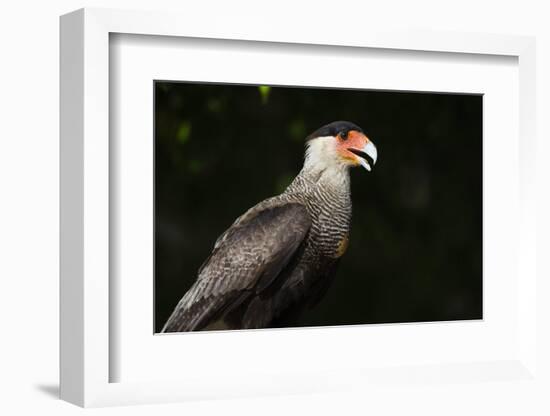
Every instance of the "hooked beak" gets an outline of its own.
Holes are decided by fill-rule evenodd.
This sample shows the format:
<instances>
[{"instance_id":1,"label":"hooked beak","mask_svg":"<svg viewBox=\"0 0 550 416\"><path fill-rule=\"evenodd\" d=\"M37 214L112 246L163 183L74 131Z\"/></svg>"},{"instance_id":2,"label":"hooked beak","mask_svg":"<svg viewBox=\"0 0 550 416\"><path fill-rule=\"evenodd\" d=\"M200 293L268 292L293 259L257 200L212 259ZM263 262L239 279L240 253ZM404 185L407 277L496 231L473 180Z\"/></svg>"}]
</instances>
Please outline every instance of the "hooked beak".
<instances>
[{"instance_id":1,"label":"hooked beak","mask_svg":"<svg viewBox=\"0 0 550 416\"><path fill-rule=\"evenodd\" d=\"M367 160L369 156L372 160L373 167L376 162L377 158L377 150L374 144L369 140L366 144L362 149L358 149L350 148L348 150L358 156L359 162L367 171L371 171L371 167Z\"/></svg>"}]
</instances>

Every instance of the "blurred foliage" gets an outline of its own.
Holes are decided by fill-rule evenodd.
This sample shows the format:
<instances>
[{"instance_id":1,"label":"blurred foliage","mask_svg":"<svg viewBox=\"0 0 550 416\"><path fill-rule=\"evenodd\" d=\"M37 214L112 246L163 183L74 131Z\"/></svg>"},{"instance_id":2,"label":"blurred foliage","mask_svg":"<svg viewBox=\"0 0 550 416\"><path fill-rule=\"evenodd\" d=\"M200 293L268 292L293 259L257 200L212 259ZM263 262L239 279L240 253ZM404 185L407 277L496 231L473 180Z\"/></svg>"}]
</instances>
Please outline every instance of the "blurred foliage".
<instances>
[{"instance_id":1,"label":"blurred foliage","mask_svg":"<svg viewBox=\"0 0 550 416\"><path fill-rule=\"evenodd\" d=\"M180 123L176 136L178 140L181 144L185 144L188 140L191 132L191 124L189 121L185 120Z\"/></svg>"},{"instance_id":2,"label":"blurred foliage","mask_svg":"<svg viewBox=\"0 0 550 416\"><path fill-rule=\"evenodd\" d=\"M265 86L259 86L258 89L260 93L262 102L263 104L267 104L269 99L269 95L271 90L271 86L267 86L263 85Z\"/></svg>"},{"instance_id":3,"label":"blurred foliage","mask_svg":"<svg viewBox=\"0 0 550 416\"><path fill-rule=\"evenodd\" d=\"M155 273L155 320L158 331L181 297L196 279L196 271L209 254L216 239L239 215L261 200L281 192L301 169L305 136L324 124L337 120L349 120L361 126L378 147L379 159L371 174L359 168L352 171L353 220L349 248L340 265L335 282L319 305L304 314L296 326L477 319L482 317L482 97L477 95L420 93L257 86L248 86L155 82L155 205L156 214Z\"/></svg>"}]
</instances>

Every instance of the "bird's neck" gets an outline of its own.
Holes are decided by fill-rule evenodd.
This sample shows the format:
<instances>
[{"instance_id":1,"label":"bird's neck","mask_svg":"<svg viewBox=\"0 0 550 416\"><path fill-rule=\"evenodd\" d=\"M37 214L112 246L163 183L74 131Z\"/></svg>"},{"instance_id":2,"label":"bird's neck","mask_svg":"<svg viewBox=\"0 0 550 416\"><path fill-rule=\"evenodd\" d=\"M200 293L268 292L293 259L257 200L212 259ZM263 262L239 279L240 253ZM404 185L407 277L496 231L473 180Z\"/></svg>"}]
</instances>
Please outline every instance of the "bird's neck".
<instances>
[{"instance_id":1,"label":"bird's neck","mask_svg":"<svg viewBox=\"0 0 550 416\"><path fill-rule=\"evenodd\" d=\"M345 195L349 195L350 191L350 177L348 167L340 164L326 165L310 164L306 158L303 168L287 190L287 192L292 192L297 189L303 192L304 187L313 192L317 191L321 189L326 192Z\"/></svg>"}]
</instances>

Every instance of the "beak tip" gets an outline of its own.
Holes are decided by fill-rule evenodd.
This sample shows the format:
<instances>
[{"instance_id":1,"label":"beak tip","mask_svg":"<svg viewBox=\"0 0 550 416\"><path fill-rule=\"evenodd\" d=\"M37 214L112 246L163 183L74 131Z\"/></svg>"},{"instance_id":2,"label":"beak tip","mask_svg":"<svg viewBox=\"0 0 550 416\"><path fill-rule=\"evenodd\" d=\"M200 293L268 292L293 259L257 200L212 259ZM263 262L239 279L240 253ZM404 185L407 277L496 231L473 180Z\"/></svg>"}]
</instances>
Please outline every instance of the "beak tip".
<instances>
[{"instance_id":1,"label":"beak tip","mask_svg":"<svg viewBox=\"0 0 550 416\"><path fill-rule=\"evenodd\" d=\"M364 149L365 153L371 157L373 166L376 164L377 160L377 149L375 145L370 141L369 140Z\"/></svg>"}]
</instances>

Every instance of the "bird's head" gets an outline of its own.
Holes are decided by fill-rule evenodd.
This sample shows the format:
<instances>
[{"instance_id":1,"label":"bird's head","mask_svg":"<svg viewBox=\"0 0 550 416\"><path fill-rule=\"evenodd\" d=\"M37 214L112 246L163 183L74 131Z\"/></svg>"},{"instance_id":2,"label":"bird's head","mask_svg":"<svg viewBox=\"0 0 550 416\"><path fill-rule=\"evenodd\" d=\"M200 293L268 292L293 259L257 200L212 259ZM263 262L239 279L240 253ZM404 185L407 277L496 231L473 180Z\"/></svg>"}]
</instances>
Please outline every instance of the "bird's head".
<instances>
[{"instance_id":1,"label":"bird's head","mask_svg":"<svg viewBox=\"0 0 550 416\"><path fill-rule=\"evenodd\" d=\"M371 166L370 162L374 165L377 159L377 149L360 127L350 122L344 121L336 121L321 127L306 138L307 145L306 156L306 163L325 168L329 167L344 168L356 166L362 166L370 172Z\"/></svg>"}]
</instances>

